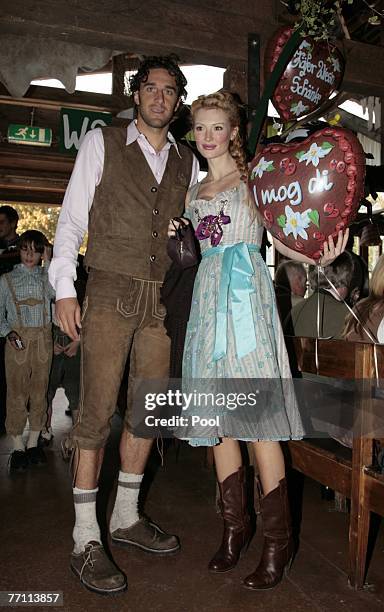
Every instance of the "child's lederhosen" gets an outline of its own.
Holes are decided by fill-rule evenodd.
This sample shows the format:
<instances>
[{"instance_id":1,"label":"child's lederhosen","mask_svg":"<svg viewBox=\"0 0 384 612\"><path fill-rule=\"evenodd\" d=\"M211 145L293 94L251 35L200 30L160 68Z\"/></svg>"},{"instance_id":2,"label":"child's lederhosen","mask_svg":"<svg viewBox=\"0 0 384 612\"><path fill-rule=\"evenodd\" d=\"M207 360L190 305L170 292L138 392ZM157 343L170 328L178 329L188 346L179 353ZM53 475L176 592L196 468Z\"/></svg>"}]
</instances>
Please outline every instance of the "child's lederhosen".
<instances>
[{"instance_id":1,"label":"child's lederhosen","mask_svg":"<svg viewBox=\"0 0 384 612\"><path fill-rule=\"evenodd\" d=\"M18 300L10 277L7 273L5 277L16 308L17 318L17 325L12 329L20 335L24 346L24 350L17 350L7 341L5 351L5 361L7 392L7 407L6 430L9 435L21 435L29 418L29 428L34 431L40 431L45 424L47 407L47 390L52 357L52 327L48 320L45 305L45 297L41 300L34 298ZM43 306L43 325L39 327L26 327L22 326L21 305L34 306ZM29 412L26 410L29 402Z\"/></svg>"}]
</instances>

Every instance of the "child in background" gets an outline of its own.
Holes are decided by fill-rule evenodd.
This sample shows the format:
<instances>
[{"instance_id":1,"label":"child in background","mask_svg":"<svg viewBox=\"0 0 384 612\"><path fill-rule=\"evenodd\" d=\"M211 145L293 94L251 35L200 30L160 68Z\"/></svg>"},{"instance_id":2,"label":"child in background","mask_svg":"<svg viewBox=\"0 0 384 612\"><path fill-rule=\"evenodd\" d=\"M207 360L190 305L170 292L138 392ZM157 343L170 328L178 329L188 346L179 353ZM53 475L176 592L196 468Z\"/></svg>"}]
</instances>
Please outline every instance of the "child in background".
<instances>
[{"instance_id":1,"label":"child in background","mask_svg":"<svg viewBox=\"0 0 384 612\"><path fill-rule=\"evenodd\" d=\"M37 446L38 438L46 417L47 403L46 396L52 356L51 301L54 297L54 292L48 280L48 264L41 268L42 259L49 264L51 256L51 248L46 237L40 231L28 230L21 235L19 243L21 263L15 266L11 272L2 276L0 280L0 335L6 337L5 362L7 389L7 405L6 432L11 437L13 448L9 464L10 471L25 470L29 464L46 464L46 457L43 450ZM29 419L29 433L26 450L21 436ZM26 410L29 402L29 412Z\"/></svg>"}]
</instances>

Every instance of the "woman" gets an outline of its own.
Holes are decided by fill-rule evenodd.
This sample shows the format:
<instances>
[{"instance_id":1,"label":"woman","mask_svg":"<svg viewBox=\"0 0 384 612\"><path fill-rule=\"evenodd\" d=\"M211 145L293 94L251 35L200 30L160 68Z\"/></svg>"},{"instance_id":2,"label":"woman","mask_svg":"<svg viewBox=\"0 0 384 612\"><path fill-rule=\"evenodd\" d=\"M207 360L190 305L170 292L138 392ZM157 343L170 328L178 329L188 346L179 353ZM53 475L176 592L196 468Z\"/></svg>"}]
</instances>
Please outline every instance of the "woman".
<instances>
[{"instance_id":1,"label":"woman","mask_svg":"<svg viewBox=\"0 0 384 612\"><path fill-rule=\"evenodd\" d=\"M196 445L212 445L220 491L224 530L221 546L208 565L212 572L225 572L235 567L241 553L248 546L252 531L247 511L245 477L238 440L252 440L259 468L263 495L261 503L264 531L264 542L261 560L254 573L244 579L245 586L254 589L272 588L281 580L285 567L291 563L293 550L283 456L279 440L302 437L303 432L293 393L285 402L282 381L290 379L289 365L275 301L272 280L260 253L263 228L249 194L247 183L248 170L240 130L240 107L230 93L221 92L198 98L192 105L193 129L198 150L208 161L208 173L202 182L191 188L187 195L185 217L192 223L201 246L202 260L196 277L183 357L183 390L199 378L220 381L227 379L241 379L249 384L268 380L273 383L265 393L280 403L249 406L242 410L243 421L238 419L239 411L223 409L219 426L204 439L202 431L190 443ZM347 237L339 234L336 249L331 238L325 245L321 264L325 265L335 258L344 248ZM316 263L275 241L276 248L288 258L310 263ZM174 236L174 219L169 224L169 236Z\"/></svg>"},{"instance_id":2,"label":"woman","mask_svg":"<svg viewBox=\"0 0 384 612\"><path fill-rule=\"evenodd\" d=\"M354 309L357 319L351 314L347 315L343 336L346 340L353 341L375 342L384 343L384 255L381 255L378 260L374 269L372 275L369 285L369 293L368 297L358 302Z\"/></svg>"}]
</instances>

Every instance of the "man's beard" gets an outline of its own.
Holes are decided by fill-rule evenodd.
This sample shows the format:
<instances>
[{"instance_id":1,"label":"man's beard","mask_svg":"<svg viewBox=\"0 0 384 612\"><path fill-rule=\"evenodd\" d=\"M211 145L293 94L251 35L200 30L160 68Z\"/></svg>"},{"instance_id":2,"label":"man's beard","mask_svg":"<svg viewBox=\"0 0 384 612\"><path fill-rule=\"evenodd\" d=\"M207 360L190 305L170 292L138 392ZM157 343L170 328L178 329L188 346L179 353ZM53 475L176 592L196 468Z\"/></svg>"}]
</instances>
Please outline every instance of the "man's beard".
<instances>
[{"instance_id":1,"label":"man's beard","mask_svg":"<svg viewBox=\"0 0 384 612\"><path fill-rule=\"evenodd\" d=\"M138 109L138 113L143 121L144 121L146 125L152 128L157 128L161 129L169 125L172 119L173 115L173 111L167 114L160 117L149 116L144 110L144 113L142 109L139 105Z\"/></svg>"}]
</instances>

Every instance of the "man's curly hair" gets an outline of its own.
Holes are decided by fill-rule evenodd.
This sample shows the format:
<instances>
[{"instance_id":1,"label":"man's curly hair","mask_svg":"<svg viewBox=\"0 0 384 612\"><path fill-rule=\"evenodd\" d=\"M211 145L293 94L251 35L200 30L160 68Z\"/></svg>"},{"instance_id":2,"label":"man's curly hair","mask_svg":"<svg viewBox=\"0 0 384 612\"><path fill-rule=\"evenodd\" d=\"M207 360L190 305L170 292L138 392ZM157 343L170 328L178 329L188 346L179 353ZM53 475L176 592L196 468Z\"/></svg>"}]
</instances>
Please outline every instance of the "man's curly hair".
<instances>
[{"instance_id":1,"label":"man's curly hair","mask_svg":"<svg viewBox=\"0 0 384 612\"><path fill-rule=\"evenodd\" d=\"M178 64L179 59L176 55L172 54L167 56L150 56L145 58L140 64L136 73L129 78L128 85L128 90L131 97L135 92L139 91L140 84L148 80L149 71L152 69L161 68L167 70L169 74L174 77L176 81L178 98L184 99L187 94L186 89L187 81Z\"/></svg>"}]
</instances>

